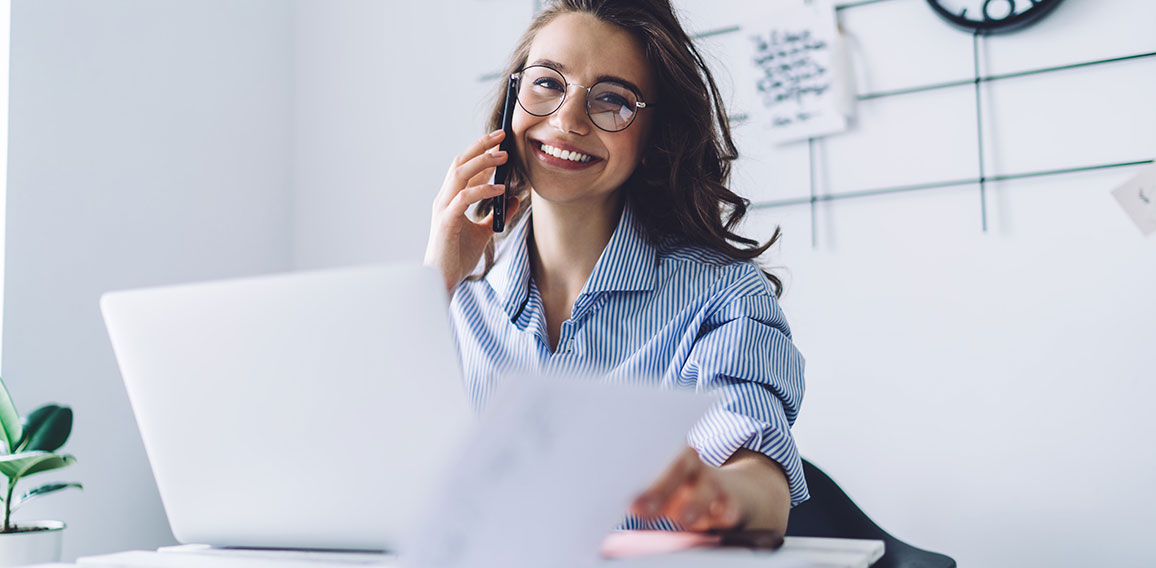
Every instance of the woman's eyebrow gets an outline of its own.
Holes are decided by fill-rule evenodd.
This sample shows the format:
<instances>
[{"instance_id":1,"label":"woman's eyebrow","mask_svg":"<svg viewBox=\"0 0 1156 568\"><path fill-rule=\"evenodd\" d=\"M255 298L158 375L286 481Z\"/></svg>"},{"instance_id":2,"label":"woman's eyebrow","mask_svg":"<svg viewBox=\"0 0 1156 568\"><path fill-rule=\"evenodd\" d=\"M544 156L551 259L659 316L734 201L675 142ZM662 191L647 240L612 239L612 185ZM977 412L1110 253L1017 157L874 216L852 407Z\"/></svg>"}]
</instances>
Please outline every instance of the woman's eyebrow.
<instances>
[{"instance_id":1,"label":"woman's eyebrow","mask_svg":"<svg viewBox=\"0 0 1156 568\"><path fill-rule=\"evenodd\" d=\"M604 74L596 77L594 83L605 81L612 81L621 84L634 92L640 96L642 91L633 83L623 78L617 76ZM565 66L558 62L547 59L539 59L526 66L539 65L549 67L561 73L565 73Z\"/></svg>"},{"instance_id":2,"label":"woman's eyebrow","mask_svg":"<svg viewBox=\"0 0 1156 568\"><path fill-rule=\"evenodd\" d=\"M539 59L526 66L532 66L539 65L548 67L560 72L564 72L564 66L560 63L547 59Z\"/></svg>"}]
</instances>

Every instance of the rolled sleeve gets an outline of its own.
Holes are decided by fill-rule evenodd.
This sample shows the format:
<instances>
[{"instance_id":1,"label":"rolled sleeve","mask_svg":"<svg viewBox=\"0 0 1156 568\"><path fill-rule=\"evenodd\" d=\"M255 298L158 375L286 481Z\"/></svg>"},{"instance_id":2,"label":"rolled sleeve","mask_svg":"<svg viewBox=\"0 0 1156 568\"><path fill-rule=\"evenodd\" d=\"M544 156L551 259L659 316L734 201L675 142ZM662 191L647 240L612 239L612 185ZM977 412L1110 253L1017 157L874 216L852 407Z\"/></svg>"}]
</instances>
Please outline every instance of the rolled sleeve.
<instances>
[{"instance_id":1,"label":"rolled sleeve","mask_svg":"<svg viewBox=\"0 0 1156 568\"><path fill-rule=\"evenodd\" d=\"M775 297L770 294L721 296L717 309L709 313L682 368L682 381L693 381L699 392L710 391L720 396L720 401L694 426L689 435L689 443L698 450L703 461L719 467L740 448L760 452L781 465L789 483L792 508L810 497L791 429L800 409L804 391L804 359L792 343L789 328Z\"/></svg>"}]
</instances>

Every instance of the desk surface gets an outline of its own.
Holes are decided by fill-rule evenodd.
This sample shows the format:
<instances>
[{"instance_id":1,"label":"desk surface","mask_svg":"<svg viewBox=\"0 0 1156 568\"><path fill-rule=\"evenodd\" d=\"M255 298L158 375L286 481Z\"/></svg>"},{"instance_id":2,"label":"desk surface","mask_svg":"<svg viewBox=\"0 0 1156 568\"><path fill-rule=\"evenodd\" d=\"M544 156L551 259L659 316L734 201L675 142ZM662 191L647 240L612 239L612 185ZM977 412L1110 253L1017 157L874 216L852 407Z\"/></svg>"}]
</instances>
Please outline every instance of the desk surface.
<instances>
[{"instance_id":1,"label":"desk surface","mask_svg":"<svg viewBox=\"0 0 1156 568\"><path fill-rule=\"evenodd\" d=\"M594 562L600 568L747 568L805 567L812 566L827 568L866 568L883 556L884 545L881 541L865 540L787 537L782 548L776 551L759 551L743 549L693 549L667 554ZM165 547L159 551L134 551L80 558L76 564L48 564L39 568L57 568L81 566L132 568L269 568L274 566L289 568L322 568L383 567L400 565L395 556L362 553L236 550L221 550L198 546Z\"/></svg>"}]
</instances>

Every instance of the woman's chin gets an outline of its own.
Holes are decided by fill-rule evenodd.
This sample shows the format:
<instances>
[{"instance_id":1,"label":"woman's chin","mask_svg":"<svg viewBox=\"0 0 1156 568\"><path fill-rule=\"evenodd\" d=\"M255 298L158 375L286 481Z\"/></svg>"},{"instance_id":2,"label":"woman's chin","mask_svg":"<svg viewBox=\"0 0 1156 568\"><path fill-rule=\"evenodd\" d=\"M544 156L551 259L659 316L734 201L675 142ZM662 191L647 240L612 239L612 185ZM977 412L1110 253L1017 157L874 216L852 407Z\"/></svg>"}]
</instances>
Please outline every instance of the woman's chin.
<instances>
[{"instance_id":1,"label":"woman's chin","mask_svg":"<svg viewBox=\"0 0 1156 568\"><path fill-rule=\"evenodd\" d=\"M565 184L552 183L543 185L533 184L534 204L545 202L556 205L569 206L587 205L594 207L606 204L617 191L612 189L604 190L593 189L589 184Z\"/></svg>"}]
</instances>

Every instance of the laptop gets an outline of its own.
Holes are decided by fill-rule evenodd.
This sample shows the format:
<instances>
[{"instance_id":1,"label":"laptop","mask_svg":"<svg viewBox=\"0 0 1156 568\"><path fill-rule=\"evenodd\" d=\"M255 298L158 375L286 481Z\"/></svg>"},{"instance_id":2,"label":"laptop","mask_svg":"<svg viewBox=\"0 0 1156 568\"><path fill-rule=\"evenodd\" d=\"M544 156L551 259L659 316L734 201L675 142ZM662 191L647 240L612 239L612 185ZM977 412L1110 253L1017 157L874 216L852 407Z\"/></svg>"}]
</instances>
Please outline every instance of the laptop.
<instances>
[{"instance_id":1,"label":"laptop","mask_svg":"<svg viewBox=\"0 0 1156 568\"><path fill-rule=\"evenodd\" d=\"M415 516L420 513L473 420L450 333L444 284L433 270L413 265L398 264L297 273L107 293L101 300L102 313L173 534L180 543L245 548L394 551L402 547Z\"/></svg>"}]
</instances>

